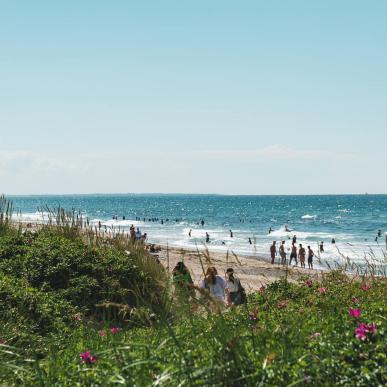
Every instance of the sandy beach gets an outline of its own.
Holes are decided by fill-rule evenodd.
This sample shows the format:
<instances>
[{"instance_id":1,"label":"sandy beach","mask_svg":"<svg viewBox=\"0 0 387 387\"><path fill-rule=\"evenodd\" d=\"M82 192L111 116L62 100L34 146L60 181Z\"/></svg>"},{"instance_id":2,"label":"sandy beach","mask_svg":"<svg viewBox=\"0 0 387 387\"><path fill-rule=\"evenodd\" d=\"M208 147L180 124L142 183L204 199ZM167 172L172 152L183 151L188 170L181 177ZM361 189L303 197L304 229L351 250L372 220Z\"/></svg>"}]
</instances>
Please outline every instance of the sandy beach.
<instances>
[{"instance_id":1,"label":"sandy beach","mask_svg":"<svg viewBox=\"0 0 387 387\"><path fill-rule=\"evenodd\" d=\"M228 267L234 268L235 273L240 279L247 292L252 292L258 290L261 286L265 286L283 277L287 276L290 281L296 281L303 276L307 275L318 280L324 271L320 270L312 270L291 266L292 267L279 265L280 257L276 257L276 264L272 264L262 259L256 257L234 256L232 252L227 253L200 251L172 248L164 246L160 246L161 250L159 254L160 261L167 267L172 270L178 261L183 261L189 269L195 284L199 284L203 276L203 266L205 270L209 265L216 266L219 275L223 275Z\"/></svg>"}]
</instances>

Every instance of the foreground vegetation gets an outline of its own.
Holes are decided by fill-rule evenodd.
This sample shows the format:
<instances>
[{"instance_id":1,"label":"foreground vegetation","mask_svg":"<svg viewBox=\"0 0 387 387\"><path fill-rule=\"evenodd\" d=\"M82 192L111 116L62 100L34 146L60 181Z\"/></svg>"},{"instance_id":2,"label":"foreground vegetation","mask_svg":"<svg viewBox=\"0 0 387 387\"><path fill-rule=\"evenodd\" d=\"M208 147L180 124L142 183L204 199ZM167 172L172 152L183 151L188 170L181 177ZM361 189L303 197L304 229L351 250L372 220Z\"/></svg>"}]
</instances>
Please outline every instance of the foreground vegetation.
<instances>
[{"instance_id":1,"label":"foreground vegetation","mask_svg":"<svg viewBox=\"0 0 387 387\"><path fill-rule=\"evenodd\" d=\"M29 232L13 228L8 221L8 209L0 220L0 382L5 385L71 386L76 385L115 385L146 386L150 385L279 386L312 384L316 385L381 386L387 384L386 305L387 288L385 278L366 277L350 278L338 270L326 274L320 283L303 277L297 284L284 280L278 281L249 296L249 303L239 308L226 310L212 303L206 294L197 289L194 298L174 287L168 274L143 248L118 235L109 240L100 240L97 236L80 229L79 222L67 222L65 214L49 227Z\"/></svg>"}]
</instances>

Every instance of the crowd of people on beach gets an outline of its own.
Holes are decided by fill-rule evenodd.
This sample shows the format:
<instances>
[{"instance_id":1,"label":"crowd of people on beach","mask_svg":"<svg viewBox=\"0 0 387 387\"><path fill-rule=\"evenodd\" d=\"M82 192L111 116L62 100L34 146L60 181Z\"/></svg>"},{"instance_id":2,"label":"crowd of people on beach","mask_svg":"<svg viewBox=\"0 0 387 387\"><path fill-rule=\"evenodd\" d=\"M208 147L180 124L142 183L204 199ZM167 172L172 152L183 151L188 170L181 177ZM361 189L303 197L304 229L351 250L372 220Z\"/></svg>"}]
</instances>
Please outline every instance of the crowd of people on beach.
<instances>
[{"instance_id":1,"label":"crowd of people on beach","mask_svg":"<svg viewBox=\"0 0 387 387\"><path fill-rule=\"evenodd\" d=\"M206 292L215 300L230 307L241 305L247 302L246 292L242 285L240 279L235 274L233 268L229 268L226 270L224 278L218 274L217 269L213 266L208 267L203 280L199 284L198 290ZM178 289L193 297L195 296L196 288L189 271L184 262L179 261L173 269L172 273L175 285Z\"/></svg>"}]
</instances>

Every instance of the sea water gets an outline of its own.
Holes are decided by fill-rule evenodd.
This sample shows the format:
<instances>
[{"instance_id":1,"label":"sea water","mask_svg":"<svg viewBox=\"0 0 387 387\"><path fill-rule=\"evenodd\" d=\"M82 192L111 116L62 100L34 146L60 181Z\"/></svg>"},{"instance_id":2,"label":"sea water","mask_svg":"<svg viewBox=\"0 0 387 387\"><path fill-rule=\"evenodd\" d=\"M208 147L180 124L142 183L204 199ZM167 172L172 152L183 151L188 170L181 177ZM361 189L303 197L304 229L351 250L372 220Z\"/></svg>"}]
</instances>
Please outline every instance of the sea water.
<instances>
[{"instance_id":1,"label":"sea water","mask_svg":"<svg viewBox=\"0 0 387 387\"><path fill-rule=\"evenodd\" d=\"M320 254L320 265L343 263L348 257L352 261L361 263L366 259L372 260L376 258L380 264L385 263L387 220L387 195L345 195L311 196L234 196L218 195L132 194L108 195L97 194L93 195L11 196L15 209L23 214L17 218L23 221L42 221L41 208L47 207L54 209L59 207L78 210L96 226L100 220L103 229L127 232L132 224L148 235L149 242L178 247L194 249L207 247L211 251L232 251L237 254L268 259L270 243L285 241L287 253L291 247L291 240L295 234L298 242L311 247L317 255L319 242L324 242L324 252ZM210 242L206 243L206 232L210 237ZM381 229L381 237L375 239ZM333 245L332 238L337 242Z\"/></svg>"}]
</instances>

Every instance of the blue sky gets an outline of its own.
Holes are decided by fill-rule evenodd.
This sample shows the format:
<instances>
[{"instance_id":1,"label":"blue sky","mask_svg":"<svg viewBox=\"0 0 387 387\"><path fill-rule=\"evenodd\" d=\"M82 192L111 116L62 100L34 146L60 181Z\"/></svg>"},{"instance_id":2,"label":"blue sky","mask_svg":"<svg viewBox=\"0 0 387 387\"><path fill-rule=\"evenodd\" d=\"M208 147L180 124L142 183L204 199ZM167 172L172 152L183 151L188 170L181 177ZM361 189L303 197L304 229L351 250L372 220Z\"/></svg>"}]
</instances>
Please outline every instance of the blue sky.
<instances>
[{"instance_id":1,"label":"blue sky","mask_svg":"<svg viewBox=\"0 0 387 387\"><path fill-rule=\"evenodd\" d=\"M242 1L125 1L69 0L60 2L48 1L0 1L0 191L12 194L47 193L140 192L169 192L263 194L387 193L385 170L387 163L387 1Z\"/></svg>"}]
</instances>

